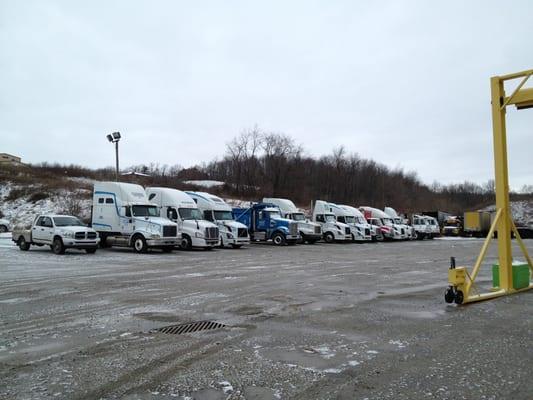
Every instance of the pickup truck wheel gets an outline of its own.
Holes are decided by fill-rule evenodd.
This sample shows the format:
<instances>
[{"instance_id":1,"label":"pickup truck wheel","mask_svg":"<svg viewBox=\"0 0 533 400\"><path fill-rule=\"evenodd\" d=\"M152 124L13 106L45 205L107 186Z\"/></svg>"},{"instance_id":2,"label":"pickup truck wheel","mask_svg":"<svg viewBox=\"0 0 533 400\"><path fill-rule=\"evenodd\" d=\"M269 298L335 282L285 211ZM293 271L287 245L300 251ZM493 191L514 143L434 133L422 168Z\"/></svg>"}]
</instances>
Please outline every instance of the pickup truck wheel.
<instances>
[{"instance_id":1,"label":"pickup truck wheel","mask_svg":"<svg viewBox=\"0 0 533 400\"><path fill-rule=\"evenodd\" d=\"M28 251L30 249L30 245L25 239L23 236L21 236L18 241L18 245L20 250L24 251Z\"/></svg>"},{"instance_id":2,"label":"pickup truck wheel","mask_svg":"<svg viewBox=\"0 0 533 400\"><path fill-rule=\"evenodd\" d=\"M276 233L273 237L272 239L275 245L276 245L280 246L285 244L286 240L284 235L280 233Z\"/></svg>"},{"instance_id":3,"label":"pickup truck wheel","mask_svg":"<svg viewBox=\"0 0 533 400\"><path fill-rule=\"evenodd\" d=\"M55 238L54 238L52 246L53 252L58 255L66 253L65 252L65 247L61 238L57 237Z\"/></svg>"},{"instance_id":4,"label":"pickup truck wheel","mask_svg":"<svg viewBox=\"0 0 533 400\"><path fill-rule=\"evenodd\" d=\"M0 225L0 233L4 233L8 231L8 230L7 226L3 225Z\"/></svg>"},{"instance_id":5,"label":"pickup truck wheel","mask_svg":"<svg viewBox=\"0 0 533 400\"><path fill-rule=\"evenodd\" d=\"M333 233L329 232L326 232L324 235L324 240L328 243L333 243L334 241L334 237Z\"/></svg>"},{"instance_id":6,"label":"pickup truck wheel","mask_svg":"<svg viewBox=\"0 0 533 400\"><path fill-rule=\"evenodd\" d=\"M133 239L133 247L135 252L138 253L146 253L148 247L146 241L143 236L139 235L136 235Z\"/></svg>"},{"instance_id":7,"label":"pickup truck wheel","mask_svg":"<svg viewBox=\"0 0 533 400\"><path fill-rule=\"evenodd\" d=\"M192 248L192 240L187 236L183 236L181 240L180 245L181 249L186 250L191 250Z\"/></svg>"},{"instance_id":8,"label":"pickup truck wheel","mask_svg":"<svg viewBox=\"0 0 533 400\"><path fill-rule=\"evenodd\" d=\"M89 254L94 254L97 250L96 246L95 248L89 248L85 249L86 253Z\"/></svg>"}]
</instances>

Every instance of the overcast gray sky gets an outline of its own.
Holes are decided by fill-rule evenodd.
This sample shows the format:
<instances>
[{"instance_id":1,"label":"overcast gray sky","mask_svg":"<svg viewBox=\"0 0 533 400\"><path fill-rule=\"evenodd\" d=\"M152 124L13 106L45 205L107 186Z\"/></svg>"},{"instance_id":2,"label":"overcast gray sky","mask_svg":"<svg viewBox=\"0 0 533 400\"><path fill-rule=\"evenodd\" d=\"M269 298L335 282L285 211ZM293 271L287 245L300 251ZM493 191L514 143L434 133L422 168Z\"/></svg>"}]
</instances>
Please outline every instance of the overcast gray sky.
<instances>
[{"instance_id":1,"label":"overcast gray sky","mask_svg":"<svg viewBox=\"0 0 533 400\"><path fill-rule=\"evenodd\" d=\"M261 129L289 134L312 155L322 155L339 146L389 165L415 171L427 183L437 180L446 183L468 180L483 182L493 177L489 77L533 68L533 1L215 1L0 1L0 151L21 155L24 161L74 163L94 167L114 165L114 152L104 135L116 130L122 131L121 156L123 165L156 162L188 166L222 156L226 143L242 130L258 125ZM516 112L513 108L508 113L511 185L533 184L532 156L533 110Z\"/></svg>"}]
</instances>

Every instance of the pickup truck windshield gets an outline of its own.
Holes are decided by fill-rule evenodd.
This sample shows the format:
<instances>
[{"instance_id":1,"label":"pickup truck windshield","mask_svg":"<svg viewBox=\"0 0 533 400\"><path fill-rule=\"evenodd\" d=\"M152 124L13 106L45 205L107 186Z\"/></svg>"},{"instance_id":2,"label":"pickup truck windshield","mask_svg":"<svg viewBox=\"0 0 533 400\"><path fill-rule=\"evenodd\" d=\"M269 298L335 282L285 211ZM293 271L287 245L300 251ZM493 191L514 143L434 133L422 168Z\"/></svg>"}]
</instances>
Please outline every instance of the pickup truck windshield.
<instances>
[{"instance_id":1,"label":"pickup truck windshield","mask_svg":"<svg viewBox=\"0 0 533 400\"><path fill-rule=\"evenodd\" d=\"M233 217L231 211L214 211L215 219L218 220L233 220Z\"/></svg>"},{"instance_id":2,"label":"pickup truck windshield","mask_svg":"<svg viewBox=\"0 0 533 400\"><path fill-rule=\"evenodd\" d=\"M200 211L198 209L194 208L179 208L179 212L181 219L186 220L203 220L202 215Z\"/></svg>"},{"instance_id":3,"label":"pickup truck windshield","mask_svg":"<svg viewBox=\"0 0 533 400\"><path fill-rule=\"evenodd\" d=\"M332 214L326 214L325 217L326 222L336 222L336 219L334 215Z\"/></svg>"},{"instance_id":4,"label":"pickup truck windshield","mask_svg":"<svg viewBox=\"0 0 533 400\"><path fill-rule=\"evenodd\" d=\"M85 226L78 218L66 216L64 217L53 217L54 223L56 227L75 226Z\"/></svg>"},{"instance_id":5,"label":"pickup truck windshield","mask_svg":"<svg viewBox=\"0 0 533 400\"><path fill-rule=\"evenodd\" d=\"M303 213L293 213L292 215L292 219L296 221L305 221L305 217Z\"/></svg>"},{"instance_id":6,"label":"pickup truck windshield","mask_svg":"<svg viewBox=\"0 0 533 400\"><path fill-rule=\"evenodd\" d=\"M350 224L354 224L356 221L355 217L353 216L345 216L345 223Z\"/></svg>"},{"instance_id":7,"label":"pickup truck windshield","mask_svg":"<svg viewBox=\"0 0 533 400\"><path fill-rule=\"evenodd\" d=\"M133 205L132 208L132 212L133 216L138 217L158 217L159 213L157 207L155 206Z\"/></svg>"}]
</instances>

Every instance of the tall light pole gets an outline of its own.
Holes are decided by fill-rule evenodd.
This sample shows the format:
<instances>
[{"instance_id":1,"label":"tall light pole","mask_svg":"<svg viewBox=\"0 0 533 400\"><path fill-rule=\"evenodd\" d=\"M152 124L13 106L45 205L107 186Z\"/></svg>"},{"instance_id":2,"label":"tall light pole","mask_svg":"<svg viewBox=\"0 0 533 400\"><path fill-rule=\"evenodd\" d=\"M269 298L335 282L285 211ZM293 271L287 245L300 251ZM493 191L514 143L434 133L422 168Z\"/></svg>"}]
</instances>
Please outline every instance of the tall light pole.
<instances>
[{"instance_id":1,"label":"tall light pole","mask_svg":"<svg viewBox=\"0 0 533 400\"><path fill-rule=\"evenodd\" d=\"M116 180L118 183L119 177L119 158L118 143L121 138L121 136L120 132L113 132L112 134L108 134L107 137L108 141L115 144L116 162Z\"/></svg>"}]
</instances>

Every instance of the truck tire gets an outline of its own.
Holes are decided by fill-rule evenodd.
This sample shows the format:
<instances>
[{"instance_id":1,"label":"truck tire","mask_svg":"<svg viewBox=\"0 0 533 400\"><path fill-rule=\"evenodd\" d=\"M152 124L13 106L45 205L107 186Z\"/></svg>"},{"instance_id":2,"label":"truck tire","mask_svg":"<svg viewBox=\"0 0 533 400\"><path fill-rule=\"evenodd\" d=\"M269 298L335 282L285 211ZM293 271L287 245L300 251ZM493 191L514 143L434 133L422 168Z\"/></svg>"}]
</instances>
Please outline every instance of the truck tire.
<instances>
[{"instance_id":1,"label":"truck tire","mask_svg":"<svg viewBox=\"0 0 533 400\"><path fill-rule=\"evenodd\" d=\"M100 242L99 244L100 248L107 248L110 246L107 243L107 234L103 233L101 233L99 234L100 238Z\"/></svg>"},{"instance_id":2,"label":"truck tire","mask_svg":"<svg viewBox=\"0 0 533 400\"><path fill-rule=\"evenodd\" d=\"M183 235L180 244L180 246L182 250L191 250L192 248L192 241L190 237L186 235Z\"/></svg>"},{"instance_id":3,"label":"truck tire","mask_svg":"<svg viewBox=\"0 0 533 400\"><path fill-rule=\"evenodd\" d=\"M142 235L138 234L133 237L132 242L132 246L135 252L138 253L146 253L148 249L148 247L145 239Z\"/></svg>"},{"instance_id":4,"label":"truck tire","mask_svg":"<svg viewBox=\"0 0 533 400\"><path fill-rule=\"evenodd\" d=\"M27 242L23 236L21 236L18 240L18 245L19 249L23 251L27 251L29 250L31 245Z\"/></svg>"},{"instance_id":5,"label":"truck tire","mask_svg":"<svg viewBox=\"0 0 533 400\"><path fill-rule=\"evenodd\" d=\"M89 248L85 249L86 253L88 254L92 254L96 253L97 249L97 247L93 247L95 248Z\"/></svg>"},{"instance_id":6,"label":"truck tire","mask_svg":"<svg viewBox=\"0 0 533 400\"><path fill-rule=\"evenodd\" d=\"M324 233L324 239L326 243L334 243L335 239L333 233L331 232L328 232Z\"/></svg>"},{"instance_id":7,"label":"truck tire","mask_svg":"<svg viewBox=\"0 0 533 400\"><path fill-rule=\"evenodd\" d=\"M61 238L59 237L55 237L53 240L52 249L55 254L60 255L65 253L65 247Z\"/></svg>"},{"instance_id":8,"label":"truck tire","mask_svg":"<svg viewBox=\"0 0 533 400\"><path fill-rule=\"evenodd\" d=\"M282 233L278 232L274 234L272 238L274 244L278 246L280 246L285 245L286 241L286 239L284 235Z\"/></svg>"},{"instance_id":9,"label":"truck tire","mask_svg":"<svg viewBox=\"0 0 533 400\"><path fill-rule=\"evenodd\" d=\"M4 233L8 231L8 227L4 225L0 225L0 233Z\"/></svg>"}]
</instances>

